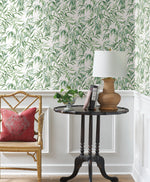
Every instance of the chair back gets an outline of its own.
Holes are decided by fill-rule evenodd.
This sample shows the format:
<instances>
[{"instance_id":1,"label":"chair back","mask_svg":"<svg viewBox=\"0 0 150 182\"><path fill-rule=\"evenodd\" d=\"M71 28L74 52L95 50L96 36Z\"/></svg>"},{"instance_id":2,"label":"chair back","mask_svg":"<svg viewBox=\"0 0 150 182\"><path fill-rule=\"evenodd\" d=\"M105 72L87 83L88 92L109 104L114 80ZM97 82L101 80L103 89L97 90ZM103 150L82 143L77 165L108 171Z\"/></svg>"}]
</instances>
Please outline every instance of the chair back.
<instances>
[{"instance_id":1,"label":"chair back","mask_svg":"<svg viewBox=\"0 0 150 182\"><path fill-rule=\"evenodd\" d=\"M42 97L39 95L32 95L27 93L23 91L17 91L11 94L6 94L0 95L0 109L3 108L11 110L17 113L19 113L33 107L36 107L35 121L34 124L34 135L37 140L38 140L39 135L41 138L41 126L42 128L40 121L40 116L42 112ZM0 112L0 122L2 121L1 114Z\"/></svg>"}]
</instances>

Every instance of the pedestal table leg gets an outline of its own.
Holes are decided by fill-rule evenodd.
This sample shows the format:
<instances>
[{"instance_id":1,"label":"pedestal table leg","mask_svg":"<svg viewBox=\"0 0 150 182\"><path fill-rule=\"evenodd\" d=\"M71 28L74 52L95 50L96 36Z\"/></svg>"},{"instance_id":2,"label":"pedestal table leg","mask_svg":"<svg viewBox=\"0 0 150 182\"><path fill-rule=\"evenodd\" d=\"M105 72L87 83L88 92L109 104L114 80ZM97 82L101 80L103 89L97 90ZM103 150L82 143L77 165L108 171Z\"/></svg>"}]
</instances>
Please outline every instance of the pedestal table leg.
<instances>
[{"instance_id":1,"label":"pedestal table leg","mask_svg":"<svg viewBox=\"0 0 150 182\"><path fill-rule=\"evenodd\" d=\"M99 155L99 151L100 135L100 117L98 114L97 119L96 134L96 148L94 160L97 164L98 168L99 168L101 173L103 177L113 182L118 182L118 178L114 177L111 177L106 174L105 167L105 162L103 157Z\"/></svg>"},{"instance_id":2,"label":"pedestal table leg","mask_svg":"<svg viewBox=\"0 0 150 182\"><path fill-rule=\"evenodd\" d=\"M93 118L91 114L89 117L89 144L88 142L89 146L88 145L89 149L88 152L89 158L88 166L89 168L89 181L92 182L92 137L93 123Z\"/></svg>"},{"instance_id":3,"label":"pedestal table leg","mask_svg":"<svg viewBox=\"0 0 150 182\"><path fill-rule=\"evenodd\" d=\"M85 133L84 135L85 125L85 116L83 115L81 115L81 138L80 143L81 141L80 146L80 155L78 157L77 156L75 160L73 173L68 177L62 177L60 180L60 182L67 182L67 181L72 179L73 178L78 174L79 170L82 165L83 162L87 161L87 159L84 155L84 137Z\"/></svg>"}]
</instances>

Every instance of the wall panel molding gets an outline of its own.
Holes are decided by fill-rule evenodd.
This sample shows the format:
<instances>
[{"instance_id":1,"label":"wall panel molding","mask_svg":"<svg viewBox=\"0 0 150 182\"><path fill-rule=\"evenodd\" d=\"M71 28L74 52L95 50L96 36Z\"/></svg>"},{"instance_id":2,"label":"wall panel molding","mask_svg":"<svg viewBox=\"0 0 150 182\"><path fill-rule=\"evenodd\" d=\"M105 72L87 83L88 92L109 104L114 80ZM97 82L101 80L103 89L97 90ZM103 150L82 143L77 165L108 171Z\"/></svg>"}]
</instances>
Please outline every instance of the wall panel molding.
<instances>
[{"instance_id":1,"label":"wall panel molding","mask_svg":"<svg viewBox=\"0 0 150 182\"><path fill-rule=\"evenodd\" d=\"M27 92L31 94L39 94L45 97L48 96L53 97L55 93L61 91L59 90L21 90ZM116 90L114 91L122 95L123 96L135 96L133 95L138 94L138 92L133 90ZM9 94L16 91L18 90L0 90L0 94ZM80 90L86 93L88 90ZM101 89L100 92L102 91ZM145 97L147 97L146 95Z\"/></svg>"},{"instance_id":2,"label":"wall panel molding","mask_svg":"<svg viewBox=\"0 0 150 182\"><path fill-rule=\"evenodd\" d=\"M109 148L101 148L101 145L100 148L100 153L104 154L109 153L109 154L114 153L116 153L116 116L111 116L111 120L112 126L111 131L112 129L112 134L110 138L108 139L111 140L111 146L113 147ZM67 152L70 154L79 154L80 152L80 147L79 147L75 149L74 150L72 145L73 143L73 137L75 137L71 131L72 131L73 127L72 123L73 121L73 117L74 116L70 115L68 117L68 131L67 135L68 141L67 140L68 144L68 148ZM94 129L95 129L97 128L93 127L93 138L94 136L93 145L93 151L94 153L95 145L95 135L96 137L95 133L96 133ZM85 152L86 153L88 153L88 149L86 147ZM81 124L80 117L78 122ZM85 137L85 140L89 138L87 137ZM101 130L103 129L101 126ZM86 133L86 129L85 127L85 131ZM102 119L105 120L105 118ZM78 134L80 134L79 132ZM79 140L78 142L80 142ZM80 128L79 129L80 131Z\"/></svg>"},{"instance_id":3,"label":"wall panel molding","mask_svg":"<svg viewBox=\"0 0 150 182\"><path fill-rule=\"evenodd\" d=\"M44 113L44 117L43 130L44 131L43 134L43 148L42 153L49 153L50 151L50 139L51 141L50 136L51 129L50 124L51 120L50 115L50 107L46 106L43 106L43 109L42 109Z\"/></svg>"},{"instance_id":4,"label":"wall panel molding","mask_svg":"<svg viewBox=\"0 0 150 182\"><path fill-rule=\"evenodd\" d=\"M144 95L136 92L135 95L135 101L134 105L135 109L134 116L135 114L134 129L135 127L134 146L134 154L133 173L134 177L136 182L149 182L150 180L150 159L149 155L150 151L150 114L149 110L150 102L150 97Z\"/></svg>"}]
</instances>

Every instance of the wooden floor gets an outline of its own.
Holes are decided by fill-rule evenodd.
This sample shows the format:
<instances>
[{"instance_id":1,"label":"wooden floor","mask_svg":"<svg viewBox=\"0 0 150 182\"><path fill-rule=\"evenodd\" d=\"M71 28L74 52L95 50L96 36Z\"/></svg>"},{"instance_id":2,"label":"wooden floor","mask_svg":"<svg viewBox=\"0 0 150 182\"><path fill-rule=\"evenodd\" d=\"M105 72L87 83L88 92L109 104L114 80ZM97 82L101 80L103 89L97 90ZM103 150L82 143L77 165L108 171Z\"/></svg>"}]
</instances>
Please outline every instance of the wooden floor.
<instances>
[{"instance_id":1,"label":"wooden floor","mask_svg":"<svg viewBox=\"0 0 150 182\"><path fill-rule=\"evenodd\" d=\"M30 178L21 177L17 178L19 177L15 178L14 177L10 178L7 178L6 180L6 176L5 178L0 178L0 182L37 182L36 178L34 177L35 178L28 177ZM133 178L129 175L115 175L119 178L119 182L134 182ZM78 176L73 179L74 180L68 180L71 182L89 182L88 177L89 176ZM48 178L44 178L43 177L42 182L59 182L60 177L46 177ZM103 177L99 176L94 176L93 178L93 182L110 182L109 180L105 180Z\"/></svg>"}]
</instances>

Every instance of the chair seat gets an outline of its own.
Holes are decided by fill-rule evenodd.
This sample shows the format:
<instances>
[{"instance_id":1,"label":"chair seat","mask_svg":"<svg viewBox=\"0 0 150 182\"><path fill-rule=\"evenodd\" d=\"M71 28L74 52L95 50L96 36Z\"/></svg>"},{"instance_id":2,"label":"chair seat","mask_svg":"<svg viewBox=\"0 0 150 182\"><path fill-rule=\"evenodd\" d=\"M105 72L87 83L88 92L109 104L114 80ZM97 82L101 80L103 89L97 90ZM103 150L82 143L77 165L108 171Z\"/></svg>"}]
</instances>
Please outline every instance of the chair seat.
<instances>
[{"instance_id":1,"label":"chair seat","mask_svg":"<svg viewBox=\"0 0 150 182\"><path fill-rule=\"evenodd\" d=\"M38 142L0 142L0 151L7 151L5 152L10 151L10 152L13 151L20 151L20 152L27 149L30 151L34 151L39 149L40 148L40 144L39 146Z\"/></svg>"}]
</instances>

